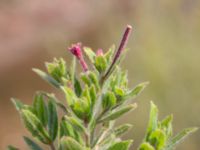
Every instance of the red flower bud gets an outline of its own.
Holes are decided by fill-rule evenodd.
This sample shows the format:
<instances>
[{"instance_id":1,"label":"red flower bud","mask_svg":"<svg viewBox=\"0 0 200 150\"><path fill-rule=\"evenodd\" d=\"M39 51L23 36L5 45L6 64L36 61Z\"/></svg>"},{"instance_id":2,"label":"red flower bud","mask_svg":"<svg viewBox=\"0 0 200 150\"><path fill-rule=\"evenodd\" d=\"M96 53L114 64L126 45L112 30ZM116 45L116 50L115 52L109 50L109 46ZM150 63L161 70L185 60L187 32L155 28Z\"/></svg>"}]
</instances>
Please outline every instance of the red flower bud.
<instances>
[{"instance_id":1,"label":"red flower bud","mask_svg":"<svg viewBox=\"0 0 200 150\"><path fill-rule=\"evenodd\" d=\"M82 57L81 43L76 43L78 44L72 44L72 46L68 48L70 52L80 60Z\"/></svg>"},{"instance_id":2,"label":"red flower bud","mask_svg":"<svg viewBox=\"0 0 200 150\"><path fill-rule=\"evenodd\" d=\"M87 72L88 68L87 64L84 59L82 53L81 47L81 43L76 43L78 44L72 44L72 46L68 48L71 53L78 59L84 71Z\"/></svg>"}]
</instances>

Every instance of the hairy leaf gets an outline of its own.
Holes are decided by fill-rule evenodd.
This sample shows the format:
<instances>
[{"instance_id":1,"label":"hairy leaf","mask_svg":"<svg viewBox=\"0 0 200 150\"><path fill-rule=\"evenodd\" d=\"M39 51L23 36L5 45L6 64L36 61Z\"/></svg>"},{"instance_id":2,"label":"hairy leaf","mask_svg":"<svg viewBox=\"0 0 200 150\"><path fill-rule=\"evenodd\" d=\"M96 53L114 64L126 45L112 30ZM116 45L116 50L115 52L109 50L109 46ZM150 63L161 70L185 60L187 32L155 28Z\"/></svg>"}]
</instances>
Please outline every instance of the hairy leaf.
<instances>
[{"instance_id":1,"label":"hairy leaf","mask_svg":"<svg viewBox=\"0 0 200 150\"><path fill-rule=\"evenodd\" d=\"M114 120L118 118L124 114L130 111L135 109L137 107L136 102L135 104L131 104L129 105L114 111L115 112L112 112L101 119L100 118L99 122L104 122Z\"/></svg>"},{"instance_id":2,"label":"hairy leaf","mask_svg":"<svg viewBox=\"0 0 200 150\"><path fill-rule=\"evenodd\" d=\"M122 141L115 143L111 146L107 149L109 150L128 150L130 146L133 141L132 140L128 140L126 141Z\"/></svg>"},{"instance_id":3,"label":"hairy leaf","mask_svg":"<svg viewBox=\"0 0 200 150\"><path fill-rule=\"evenodd\" d=\"M32 140L29 138L25 136L24 135L24 140L28 146L31 150L42 150L42 148Z\"/></svg>"},{"instance_id":4,"label":"hairy leaf","mask_svg":"<svg viewBox=\"0 0 200 150\"><path fill-rule=\"evenodd\" d=\"M61 84L58 82L52 77L46 73L42 71L39 69L33 68L32 70L37 74L43 79L49 83L57 88L60 88Z\"/></svg>"}]
</instances>

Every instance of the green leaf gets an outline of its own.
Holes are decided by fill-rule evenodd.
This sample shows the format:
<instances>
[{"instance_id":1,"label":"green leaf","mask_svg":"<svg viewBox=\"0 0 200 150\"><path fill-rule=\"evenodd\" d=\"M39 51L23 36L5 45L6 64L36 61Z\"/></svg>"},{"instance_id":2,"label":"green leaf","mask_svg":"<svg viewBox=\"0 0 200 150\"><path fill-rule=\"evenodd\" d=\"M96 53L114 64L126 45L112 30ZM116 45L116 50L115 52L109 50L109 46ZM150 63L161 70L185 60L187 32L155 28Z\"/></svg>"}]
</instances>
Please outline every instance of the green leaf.
<instances>
[{"instance_id":1,"label":"green leaf","mask_svg":"<svg viewBox=\"0 0 200 150\"><path fill-rule=\"evenodd\" d=\"M80 97L81 93L82 95L82 90L81 85L77 78L75 76L74 83L74 89L77 96L78 97Z\"/></svg>"},{"instance_id":2,"label":"green leaf","mask_svg":"<svg viewBox=\"0 0 200 150\"><path fill-rule=\"evenodd\" d=\"M72 126L72 127L81 132L84 132L85 130L84 126L82 125L83 123L79 120L74 117L71 117L65 116L65 118Z\"/></svg>"},{"instance_id":3,"label":"green leaf","mask_svg":"<svg viewBox=\"0 0 200 150\"><path fill-rule=\"evenodd\" d=\"M115 93L116 95L121 97L124 96L124 90L123 89L119 87L115 87Z\"/></svg>"},{"instance_id":4,"label":"green leaf","mask_svg":"<svg viewBox=\"0 0 200 150\"><path fill-rule=\"evenodd\" d=\"M143 143L142 143L139 149L140 150L155 150L154 147L149 144L150 143L145 142Z\"/></svg>"},{"instance_id":5,"label":"green leaf","mask_svg":"<svg viewBox=\"0 0 200 150\"><path fill-rule=\"evenodd\" d=\"M103 57L105 56L97 56L95 59L95 64L94 64L96 69L97 69L99 73L101 73L105 71L107 67L107 63L105 58Z\"/></svg>"},{"instance_id":6,"label":"green leaf","mask_svg":"<svg viewBox=\"0 0 200 150\"><path fill-rule=\"evenodd\" d=\"M166 137L165 133L161 130L159 129L157 129L151 133L149 137L149 140L148 140L151 144L152 145L157 149L155 150L162 150L164 147L166 143Z\"/></svg>"},{"instance_id":7,"label":"green leaf","mask_svg":"<svg viewBox=\"0 0 200 150\"><path fill-rule=\"evenodd\" d=\"M11 145L10 144L7 148L7 150L21 150L17 148Z\"/></svg>"},{"instance_id":8,"label":"green leaf","mask_svg":"<svg viewBox=\"0 0 200 150\"><path fill-rule=\"evenodd\" d=\"M95 102L97 97L96 92L94 85L92 85L89 90L91 102L92 102L92 104L93 106Z\"/></svg>"},{"instance_id":9,"label":"green leaf","mask_svg":"<svg viewBox=\"0 0 200 150\"><path fill-rule=\"evenodd\" d=\"M85 145L85 139L83 139L82 135L83 134L78 131L78 130L74 130L74 134L75 134L74 138L79 144L84 145Z\"/></svg>"},{"instance_id":10,"label":"green leaf","mask_svg":"<svg viewBox=\"0 0 200 150\"><path fill-rule=\"evenodd\" d=\"M24 104L19 100L15 98L11 98L11 100L15 106L15 107L19 112L24 106Z\"/></svg>"},{"instance_id":11,"label":"green leaf","mask_svg":"<svg viewBox=\"0 0 200 150\"><path fill-rule=\"evenodd\" d=\"M168 116L164 119L162 120L160 124L160 129L161 127L163 131L164 129L166 136L167 134L167 138L168 138L172 136L172 123L173 117L174 116L170 115Z\"/></svg>"},{"instance_id":12,"label":"green leaf","mask_svg":"<svg viewBox=\"0 0 200 150\"><path fill-rule=\"evenodd\" d=\"M196 131L197 131L198 128L194 127L195 128L188 128L183 130L170 140L167 146L166 145L166 150L170 150L174 149L176 145L182 141L184 140L182 139L184 139Z\"/></svg>"},{"instance_id":13,"label":"green leaf","mask_svg":"<svg viewBox=\"0 0 200 150\"><path fill-rule=\"evenodd\" d=\"M81 99L85 98L86 100L86 101L84 99L84 102L86 102L88 106L92 105L91 104L91 100L90 96L89 87L86 85L84 88L83 93L82 91Z\"/></svg>"},{"instance_id":14,"label":"green leaf","mask_svg":"<svg viewBox=\"0 0 200 150\"><path fill-rule=\"evenodd\" d=\"M138 84L135 88L128 92L123 98L123 99L127 99L134 98L141 93L144 89L149 83L150 82L146 82Z\"/></svg>"},{"instance_id":15,"label":"green leaf","mask_svg":"<svg viewBox=\"0 0 200 150\"><path fill-rule=\"evenodd\" d=\"M60 137L65 136L69 136L74 138L75 136L74 130L71 124L66 121L67 120L62 120L60 126Z\"/></svg>"},{"instance_id":16,"label":"green leaf","mask_svg":"<svg viewBox=\"0 0 200 150\"><path fill-rule=\"evenodd\" d=\"M49 144L51 141L48 134L44 128L42 124L38 118L37 118L35 114L34 115L31 111L27 110L24 110L24 108L21 112L21 115L23 120L26 127L33 136L34 137L38 138L40 141L46 144Z\"/></svg>"},{"instance_id":17,"label":"green leaf","mask_svg":"<svg viewBox=\"0 0 200 150\"><path fill-rule=\"evenodd\" d=\"M70 137L62 137L60 142L60 146L59 150L86 150L86 148L78 143L77 141Z\"/></svg>"},{"instance_id":18,"label":"green leaf","mask_svg":"<svg viewBox=\"0 0 200 150\"><path fill-rule=\"evenodd\" d=\"M32 140L29 138L25 136L24 135L24 140L31 150L42 150L42 148Z\"/></svg>"},{"instance_id":19,"label":"green leaf","mask_svg":"<svg viewBox=\"0 0 200 150\"><path fill-rule=\"evenodd\" d=\"M82 72L81 77L82 81L87 85L90 86L91 84L91 80L89 79L87 74L83 73Z\"/></svg>"},{"instance_id":20,"label":"green leaf","mask_svg":"<svg viewBox=\"0 0 200 150\"><path fill-rule=\"evenodd\" d=\"M82 48L84 49L84 51L88 57L91 62L94 63L94 62L96 55L91 48L87 47Z\"/></svg>"},{"instance_id":21,"label":"green leaf","mask_svg":"<svg viewBox=\"0 0 200 150\"><path fill-rule=\"evenodd\" d=\"M128 140L126 141L122 141L115 143L108 148L107 150L128 150L130 146L133 141L132 140Z\"/></svg>"},{"instance_id":22,"label":"green leaf","mask_svg":"<svg viewBox=\"0 0 200 150\"><path fill-rule=\"evenodd\" d=\"M105 54L105 57L107 61L107 64L110 64L112 60L112 57L114 53L115 47L115 45L112 45L109 49Z\"/></svg>"},{"instance_id":23,"label":"green leaf","mask_svg":"<svg viewBox=\"0 0 200 150\"><path fill-rule=\"evenodd\" d=\"M71 88L67 87L62 87L63 92L64 91L68 105L71 106L74 104L76 98L77 98L75 94Z\"/></svg>"},{"instance_id":24,"label":"green leaf","mask_svg":"<svg viewBox=\"0 0 200 150\"><path fill-rule=\"evenodd\" d=\"M112 108L116 103L116 98L113 92L109 91L103 95L102 102L103 109L106 110Z\"/></svg>"},{"instance_id":25,"label":"green leaf","mask_svg":"<svg viewBox=\"0 0 200 150\"><path fill-rule=\"evenodd\" d=\"M77 117L81 119L89 121L88 120L90 119L91 113L90 115L91 111L91 107L90 109L91 106L89 101L84 97L83 98L76 100L74 103L71 107L73 111L76 115Z\"/></svg>"},{"instance_id":26,"label":"green leaf","mask_svg":"<svg viewBox=\"0 0 200 150\"><path fill-rule=\"evenodd\" d=\"M35 68L31 69L43 79L49 83L57 88L60 88L61 84L52 77L46 73L38 69Z\"/></svg>"},{"instance_id":27,"label":"green leaf","mask_svg":"<svg viewBox=\"0 0 200 150\"><path fill-rule=\"evenodd\" d=\"M121 136L122 135L129 130L132 126L131 124L124 124L120 126L115 129L114 132L116 136Z\"/></svg>"},{"instance_id":28,"label":"green leaf","mask_svg":"<svg viewBox=\"0 0 200 150\"><path fill-rule=\"evenodd\" d=\"M66 61L65 63L64 59L61 58L59 59L54 58L53 62L50 63L48 62L45 63L48 73L57 81L60 82L62 81L62 77L66 77Z\"/></svg>"},{"instance_id":29,"label":"green leaf","mask_svg":"<svg viewBox=\"0 0 200 150\"><path fill-rule=\"evenodd\" d=\"M109 121L114 120L117 118L118 118L124 114L132 110L133 110L137 107L136 103L132 104L131 104L122 108L120 108L112 112L104 117L97 122L105 122Z\"/></svg>"},{"instance_id":30,"label":"green leaf","mask_svg":"<svg viewBox=\"0 0 200 150\"><path fill-rule=\"evenodd\" d=\"M37 93L35 96L33 105L36 112L37 116L40 120L45 127L47 124L48 113L46 105L44 101L43 95L41 93Z\"/></svg>"},{"instance_id":31,"label":"green leaf","mask_svg":"<svg viewBox=\"0 0 200 150\"><path fill-rule=\"evenodd\" d=\"M89 71L88 76L90 80L95 86L97 91L98 91L100 87L99 86L99 81L97 76L94 72L90 72Z\"/></svg>"},{"instance_id":32,"label":"green leaf","mask_svg":"<svg viewBox=\"0 0 200 150\"><path fill-rule=\"evenodd\" d=\"M151 106L150 115L147 131L147 140L148 138L148 137L152 131L153 131L157 128L158 124L158 109L156 105L152 102L151 101Z\"/></svg>"},{"instance_id":33,"label":"green leaf","mask_svg":"<svg viewBox=\"0 0 200 150\"><path fill-rule=\"evenodd\" d=\"M48 131L52 141L54 141L56 139L58 128L58 119L56 107L56 103L52 100L54 99L50 99L48 103Z\"/></svg>"}]
</instances>

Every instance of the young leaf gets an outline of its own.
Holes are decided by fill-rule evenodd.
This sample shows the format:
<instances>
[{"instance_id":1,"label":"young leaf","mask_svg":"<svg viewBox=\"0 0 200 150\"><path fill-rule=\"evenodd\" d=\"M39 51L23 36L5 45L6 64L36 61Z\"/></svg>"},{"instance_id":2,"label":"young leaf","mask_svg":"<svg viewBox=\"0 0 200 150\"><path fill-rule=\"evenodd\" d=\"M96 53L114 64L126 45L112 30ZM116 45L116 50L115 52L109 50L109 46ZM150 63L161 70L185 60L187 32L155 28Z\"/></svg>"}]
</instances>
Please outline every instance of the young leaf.
<instances>
[{"instance_id":1,"label":"young leaf","mask_svg":"<svg viewBox=\"0 0 200 150\"><path fill-rule=\"evenodd\" d=\"M141 93L144 89L149 83L150 82L146 82L138 84L135 88L128 92L128 93L122 98L126 100L127 99L134 98Z\"/></svg>"},{"instance_id":2,"label":"young leaf","mask_svg":"<svg viewBox=\"0 0 200 150\"><path fill-rule=\"evenodd\" d=\"M160 129L161 127L163 131L164 130L167 137L168 138L172 136L172 123L173 117L174 116L170 115L168 116L164 119L162 120L160 124Z\"/></svg>"},{"instance_id":3,"label":"young leaf","mask_svg":"<svg viewBox=\"0 0 200 150\"><path fill-rule=\"evenodd\" d=\"M149 137L149 141L151 144L152 145L157 149L155 150L162 150L164 147L166 143L166 137L165 133L161 130L159 129L157 129L151 133Z\"/></svg>"},{"instance_id":4,"label":"young leaf","mask_svg":"<svg viewBox=\"0 0 200 150\"><path fill-rule=\"evenodd\" d=\"M188 128L183 130L170 140L167 146L166 145L166 150L171 150L175 148L175 146L188 136L196 131L197 131L198 128L194 127L195 128Z\"/></svg>"},{"instance_id":5,"label":"young leaf","mask_svg":"<svg viewBox=\"0 0 200 150\"><path fill-rule=\"evenodd\" d=\"M72 106L74 104L76 97L76 96L72 89L68 87L62 87L63 92L64 91L67 102L69 106Z\"/></svg>"},{"instance_id":6,"label":"young leaf","mask_svg":"<svg viewBox=\"0 0 200 150\"><path fill-rule=\"evenodd\" d=\"M37 74L43 79L49 83L57 88L60 88L61 84L52 77L46 73L44 72L39 69L33 68L32 70Z\"/></svg>"},{"instance_id":7,"label":"young leaf","mask_svg":"<svg viewBox=\"0 0 200 150\"><path fill-rule=\"evenodd\" d=\"M102 102L102 106L104 110L106 110L112 108L116 103L116 98L113 92L108 91L108 92L103 95Z\"/></svg>"},{"instance_id":8,"label":"young leaf","mask_svg":"<svg viewBox=\"0 0 200 150\"><path fill-rule=\"evenodd\" d=\"M114 53L115 47L115 45L112 45L109 49L105 54L105 57L107 61L107 64L110 64L112 60L111 59Z\"/></svg>"},{"instance_id":9,"label":"young leaf","mask_svg":"<svg viewBox=\"0 0 200 150\"><path fill-rule=\"evenodd\" d=\"M81 73L81 79L86 85L90 86L91 84L91 83L90 79L89 79L87 74L83 73Z\"/></svg>"},{"instance_id":10,"label":"young leaf","mask_svg":"<svg viewBox=\"0 0 200 150\"><path fill-rule=\"evenodd\" d=\"M154 147L149 144L150 143L145 142L143 143L142 143L139 149L140 150L155 150Z\"/></svg>"},{"instance_id":11,"label":"young leaf","mask_svg":"<svg viewBox=\"0 0 200 150\"><path fill-rule=\"evenodd\" d=\"M129 130L132 126L131 124L125 124L123 125L122 125L118 127L115 129L114 128L114 132L117 137L122 135Z\"/></svg>"},{"instance_id":12,"label":"young leaf","mask_svg":"<svg viewBox=\"0 0 200 150\"><path fill-rule=\"evenodd\" d=\"M24 135L24 140L28 146L31 150L42 150L42 148L37 144L29 138L25 136Z\"/></svg>"},{"instance_id":13,"label":"young leaf","mask_svg":"<svg viewBox=\"0 0 200 150\"><path fill-rule=\"evenodd\" d=\"M22 118L26 127L29 131L30 132L32 133L33 137L35 137L39 139L39 140L45 144L49 144L51 140L50 139L48 134L45 130L41 122L40 121L31 111L27 110L22 110L21 112Z\"/></svg>"},{"instance_id":14,"label":"young leaf","mask_svg":"<svg viewBox=\"0 0 200 150\"><path fill-rule=\"evenodd\" d=\"M125 107L121 108L120 108L117 110L113 112L112 112L104 117L97 122L101 123L99 122L105 122L109 121L114 120L117 118L118 118L124 114L130 111L135 109L137 107L136 103L132 104L131 104Z\"/></svg>"},{"instance_id":15,"label":"young leaf","mask_svg":"<svg viewBox=\"0 0 200 150\"><path fill-rule=\"evenodd\" d=\"M94 62L95 67L99 72L100 73L104 72L106 69L107 65L106 58L105 60L104 56L97 56L95 59L95 64Z\"/></svg>"},{"instance_id":16,"label":"young leaf","mask_svg":"<svg viewBox=\"0 0 200 150\"><path fill-rule=\"evenodd\" d=\"M84 51L88 57L91 62L94 63L94 62L96 55L92 50L92 49L88 47L84 47L84 49L83 47Z\"/></svg>"},{"instance_id":17,"label":"young leaf","mask_svg":"<svg viewBox=\"0 0 200 150\"><path fill-rule=\"evenodd\" d=\"M85 146L80 145L77 141L70 137L62 137L60 142L60 146L59 150L85 150L87 149L83 147Z\"/></svg>"},{"instance_id":18,"label":"young leaf","mask_svg":"<svg viewBox=\"0 0 200 150\"><path fill-rule=\"evenodd\" d=\"M158 109L156 105L152 102L151 101L151 106L150 115L147 131L147 139L149 135L149 134L157 128L158 122Z\"/></svg>"},{"instance_id":19,"label":"young leaf","mask_svg":"<svg viewBox=\"0 0 200 150\"><path fill-rule=\"evenodd\" d=\"M128 140L126 141L122 141L115 143L108 148L108 150L128 150L130 146L133 141L132 140Z\"/></svg>"},{"instance_id":20,"label":"young leaf","mask_svg":"<svg viewBox=\"0 0 200 150\"><path fill-rule=\"evenodd\" d=\"M72 126L73 127L77 130L81 132L85 131L85 129L81 122L77 119L76 119L73 117L71 117L65 116L65 118Z\"/></svg>"},{"instance_id":21,"label":"young leaf","mask_svg":"<svg viewBox=\"0 0 200 150\"><path fill-rule=\"evenodd\" d=\"M80 99L77 99L71 107L73 111L76 115L77 117L83 120L87 120L87 122L90 118L91 114L90 101L88 101L88 99L84 97Z\"/></svg>"},{"instance_id":22,"label":"young leaf","mask_svg":"<svg viewBox=\"0 0 200 150\"><path fill-rule=\"evenodd\" d=\"M58 118L57 114L56 105L54 101L52 100L54 99L50 99L48 103L48 131L52 141L54 141L57 135L58 127Z\"/></svg>"}]
</instances>

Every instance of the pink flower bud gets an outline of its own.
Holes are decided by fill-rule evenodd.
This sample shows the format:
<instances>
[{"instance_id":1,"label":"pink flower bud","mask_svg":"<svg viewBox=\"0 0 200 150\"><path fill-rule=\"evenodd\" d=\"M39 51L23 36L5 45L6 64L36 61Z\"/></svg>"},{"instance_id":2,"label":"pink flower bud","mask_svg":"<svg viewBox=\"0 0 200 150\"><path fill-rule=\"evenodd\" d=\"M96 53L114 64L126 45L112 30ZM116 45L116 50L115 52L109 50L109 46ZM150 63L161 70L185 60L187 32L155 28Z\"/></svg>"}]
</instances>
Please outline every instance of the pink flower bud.
<instances>
[{"instance_id":1,"label":"pink flower bud","mask_svg":"<svg viewBox=\"0 0 200 150\"><path fill-rule=\"evenodd\" d=\"M68 48L70 52L80 60L82 57L81 43L76 43L78 44L72 44L72 46Z\"/></svg>"},{"instance_id":2,"label":"pink flower bud","mask_svg":"<svg viewBox=\"0 0 200 150\"><path fill-rule=\"evenodd\" d=\"M81 47L81 43L76 43L78 44L72 44L72 46L68 48L71 53L78 59L84 71L87 72L88 71L88 67L87 64L84 59L82 53Z\"/></svg>"},{"instance_id":3,"label":"pink flower bud","mask_svg":"<svg viewBox=\"0 0 200 150\"><path fill-rule=\"evenodd\" d=\"M98 49L96 53L97 56L103 56L103 50L102 49Z\"/></svg>"}]
</instances>

